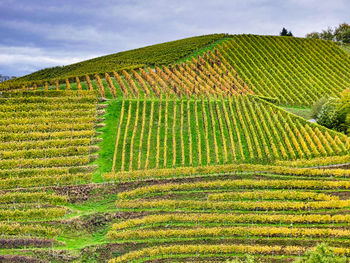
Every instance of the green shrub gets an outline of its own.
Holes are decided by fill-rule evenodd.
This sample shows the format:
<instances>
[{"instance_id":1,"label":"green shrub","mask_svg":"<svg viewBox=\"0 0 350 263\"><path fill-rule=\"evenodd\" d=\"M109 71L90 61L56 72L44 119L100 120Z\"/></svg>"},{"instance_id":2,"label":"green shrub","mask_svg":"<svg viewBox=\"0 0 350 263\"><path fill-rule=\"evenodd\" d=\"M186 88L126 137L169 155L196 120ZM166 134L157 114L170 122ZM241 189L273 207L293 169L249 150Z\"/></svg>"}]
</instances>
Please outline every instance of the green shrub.
<instances>
[{"instance_id":1,"label":"green shrub","mask_svg":"<svg viewBox=\"0 0 350 263\"><path fill-rule=\"evenodd\" d=\"M329 98L322 106L320 111L317 116L317 121L319 124L331 129L346 133L349 132L350 99L350 89L345 89L347 90L343 91L340 98Z\"/></svg>"},{"instance_id":2,"label":"green shrub","mask_svg":"<svg viewBox=\"0 0 350 263\"><path fill-rule=\"evenodd\" d=\"M326 97L323 97L321 98L313 104L312 109L312 118L316 119L321 110L323 106L328 100Z\"/></svg>"},{"instance_id":3,"label":"green shrub","mask_svg":"<svg viewBox=\"0 0 350 263\"><path fill-rule=\"evenodd\" d=\"M338 107L339 99L335 98L329 98L326 103L323 104L320 111L317 116L317 121L319 124L331 129L336 129L340 126L337 109Z\"/></svg>"}]
</instances>

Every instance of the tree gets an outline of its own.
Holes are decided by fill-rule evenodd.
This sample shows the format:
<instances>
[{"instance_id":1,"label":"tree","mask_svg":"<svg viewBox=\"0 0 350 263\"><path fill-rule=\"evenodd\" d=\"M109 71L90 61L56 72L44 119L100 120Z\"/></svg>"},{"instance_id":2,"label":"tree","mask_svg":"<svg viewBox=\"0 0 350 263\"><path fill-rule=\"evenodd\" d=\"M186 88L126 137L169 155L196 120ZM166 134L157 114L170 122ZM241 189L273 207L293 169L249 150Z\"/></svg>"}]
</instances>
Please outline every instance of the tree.
<instances>
[{"instance_id":1,"label":"tree","mask_svg":"<svg viewBox=\"0 0 350 263\"><path fill-rule=\"evenodd\" d=\"M306 36L306 38L318 39L322 38L320 36L320 33L318 32L310 32L312 33L308 33Z\"/></svg>"},{"instance_id":2,"label":"tree","mask_svg":"<svg viewBox=\"0 0 350 263\"><path fill-rule=\"evenodd\" d=\"M347 43L350 44L350 28L348 28L342 32L341 36L341 40L343 43Z\"/></svg>"},{"instance_id":3,"label":"tree","mask_svg":"<svg viewBox=\"0 0 350 263\"><path fill-rule=\"evenodd\" d=\"M320 37L321 39L333 41L334 39L334 32L332 28L328 27L328 29L326 30L322 30L321 34L320 32Z\"/></svg>"},{"instance_id":4,"label":"tree","mask_svg":"<svg viewBox=\"0 0 350 263\"><path fill-rule=\"evenodd\" d=\"M350 89L345 89L342 93L340 98L329 98L322 106L317 116L317 123L331 129L333 129L344 133L349 132L350 100Z\"/></svg>"},{"instance_id":5,"label":"tree","mask_svg":"<svg viewBox=\"0 0 350 263\"><path fill-rule=\"evenodd\" d=\"M287 29L283 27L282 31L280 32L280 36L293 36L292 32L287 30Z\"/></svg>"},{"instance_id":6,"label":"tree","mask_svg":"<svg viewBox=\"0 0 350 263\"><path fill-rule=\"evenodd\" d=\"M342 23L344 24L340 24L336 29L335 27L334 34L336 41L340 41L344 42L344 37L345 35L345 38L348 33L349 35L350 25L346 23Z\"/></svg>"},{"instance_id":7,"label":"tree","mask_svg":"<svg viewBox=\"0 0 350 263\"><path fill-rule=\"evenodd\" d=\"M306 35L306 38L321 39L333 41L337 41L345 43L350 43L350 25L346 23L343 23L333 29L329 26L326 30L322 30L322 32L313 32Z\"/></svg>"}]
</instances>

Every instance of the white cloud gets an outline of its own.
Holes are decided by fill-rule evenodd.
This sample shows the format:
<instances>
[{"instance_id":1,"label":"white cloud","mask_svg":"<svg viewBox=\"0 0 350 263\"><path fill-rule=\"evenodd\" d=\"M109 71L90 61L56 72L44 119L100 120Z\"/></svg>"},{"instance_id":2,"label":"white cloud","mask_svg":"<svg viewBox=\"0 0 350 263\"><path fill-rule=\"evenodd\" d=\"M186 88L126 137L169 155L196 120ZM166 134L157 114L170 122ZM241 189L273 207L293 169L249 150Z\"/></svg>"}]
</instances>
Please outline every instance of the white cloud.
<instances>
[{"instance_id":1,"label":"white cloud","mask_svg":"<svg viewBox=\"0 0 350 263\"><path fill-rule=\"evenodd\" d=\"M1 74L6 75L13 75L10 70L16 69L17 74L18 76L30 73L36 70L44 68L49 67L60 65L67 65L98 56L99 54L91 54L81 55L77 56L76 54L45 50L40 48L32 47L22 47L0 46L0 68L2 70Z\"/></svg>"}]
</instances>

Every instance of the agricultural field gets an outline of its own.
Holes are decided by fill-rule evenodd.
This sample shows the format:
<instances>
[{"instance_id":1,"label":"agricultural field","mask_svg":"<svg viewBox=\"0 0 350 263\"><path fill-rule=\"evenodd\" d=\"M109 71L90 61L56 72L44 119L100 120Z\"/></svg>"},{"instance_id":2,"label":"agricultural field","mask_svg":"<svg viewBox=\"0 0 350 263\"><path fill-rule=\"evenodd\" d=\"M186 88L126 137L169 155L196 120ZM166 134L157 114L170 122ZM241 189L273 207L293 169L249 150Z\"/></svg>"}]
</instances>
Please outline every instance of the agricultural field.
<instances>
[{"instance_id":1,"label":"agricultural field","mask_svg":"<svg viewBox=\"0 0 350 263\"><path fill-rule=\"evenodd\" d=\"M162 259L188 262L195 258L215 260L222 263L228 258L246 253L255 254L265 262L275 259L285 262L304 253L306 248L322 241L331 245L338 254L349 254L349 231L347 227L349 223L349 171L337 171L339 176L334 179L332 171L314 173L307 169L283 171L283 175L277 173L284 168L270 167L270 171L263 172L264 166L227 166L223 165L207 171L197 171L183 169L178 172L174 169L159 175L157 170L150 171L143 176L141 172L127 173L115 178L123 187L123 192L119 193L116 205L119 211L133 213L134 217L114 224L107 234L110 239L119 244L142 246L135 251L131 251L113 259L108 262L126 262L134 260L144 262ZM148 181L146 186L138 186L141 181Z\"/></svg>"},{"instance_id":2,"label":"agricultural field","mask_svg":"<svg viewBox=\"0 0 350 263\"><path fill-rule=\"evenodd\" d=\"M340 156L346 154L349 150L349 139L345 135L328 130L321 126L310 123L303 119L288 113L272 104L258 98L243 95L231 97L233 99L211 100L130 100L117 101L110 105L111 111L116 110L119 117L115 128L115 149L112 163L108 160L111 172L147 169L181 167L190 167L234 163L272 163L277 160L285 160L308 159L324 156Z\"/></svg>"},{"instance_id":3,"label":"agricultural field","mask_svg":"<svg viewBox=\"0 0 350 263\"><path fill-rule=\"evenodd\" d=\"M350 87L350 56L334 43L322 40L268 36L215 34L176 41L110 55L60 68L43 70L0 85L0 262L222 262L244 258L248 254L254 255L257 262L293 262L320 243L327 243L337 256L350 257L350 136L309 121L312 104L325 96L340 97L341 92Z\"/></svg>"}]
</instances>

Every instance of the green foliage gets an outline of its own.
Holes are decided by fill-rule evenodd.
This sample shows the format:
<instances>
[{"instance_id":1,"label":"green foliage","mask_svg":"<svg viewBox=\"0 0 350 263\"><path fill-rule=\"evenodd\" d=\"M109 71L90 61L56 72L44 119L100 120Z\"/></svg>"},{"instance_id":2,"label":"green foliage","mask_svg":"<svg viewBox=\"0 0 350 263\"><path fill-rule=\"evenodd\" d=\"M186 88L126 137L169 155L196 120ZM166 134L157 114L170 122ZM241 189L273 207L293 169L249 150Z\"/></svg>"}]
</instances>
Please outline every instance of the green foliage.
<instances>
[{"instance_id":1,"label":"green foliage","mask_svg":"<svg viewBox=\"0 0 350 263\"><path fill-rule=\"evenodd\" d=\"M344 24L340 24L334 31L334 35L336 40L339 41L346 43L350 43L350 25L346 23L342 23Z\"/></svg>"},{"instance_id":2,"label":"green foliage","mask_svg":"<svg viewBox=\"0 0 350 263\"><path fill-rule=\"evenodd\" d=\"M328 27L326 30L322 30L322 32L320 34L320 38L322 39L331 41L334 40L334 30L332 28Z\"/></svg>"},{"instance_id":3,"label":"green foliage","mask_svg":"<svg viewBox=\"0 0 350 263\"><path fill-rule=\"evenodd\" d=\"M333 250L326 244L322 243L317 246L315 250L311 250L307 252L305 257L301 259L296 261L298 263L344 263L348 262L346 258L347 257L340 257L336 256Z\"/></svg>"},{"instance_id":4,"label":"green foliage","mask_svg":"<svg viewBox=\"0 0 350 263\"><path fill-rule=\"evenodd\" d=\"M328 27L327 29L323 30L320 32L312 32L306 35L306 38L320 39L332 41L338 41L344 43L350 43L350 25L346 23L343 23L333 29L334 28Z\"/></svg>"},{"instance_id":5,"label":"green foliage","mask_svg":"<svg viewBox=\"0 0 350 263\"><path fill-rule=\"evenodd\" d=\"M340 125L337 112L337 107L339 102L340 101L336 98L332 98L334 97L328 99L326 103L322 106L320 111L318 115L317 116L317 121L319 124L331 129L336 129Z\"/></svg>"},{"instance_id":6,"label":"green foliage","mask_svg":"<svg viewBox=\"0 0 350 263\"><path fill-rule=\"evenodd\" d=\"M310 32L312 33L308 33L306 36L306 38L318 39L322 38L321 37L319 32Z\"/></svg>"},{"instance_id":7,"label":"green foliage","mask_svg":"<svg viewBox=\"0 0 350 263\"><path fill-rule=\"evenodd\" d=\"M96 58L65 66L59 66L40 70L31 74L15 79L19 81L42 80L43 79L63 78L77 75L81 76L85 74L111 72L117 70L127 70L145 66L145 65L150 66L172 63L188 55L194 51L210 44L227 36L226 34L213 34L211 35L207 35L189 38L163 43L132 50L117 53Z\"/></svg>"},{"instance_id":8,"label":"green foliage","mask_svg":"<svg viewBox=\"0 0 350 263\"><path fill-rule=\"evenodd\" d=\"M316 119L319 114L320 113L323 106L328 100L326 97L323 97L321 98L314 103L312 107L312 111L311 113L313 118Z\"/></svg>"},{"instance_id":9,"label":"green foliage","mask_svg":"<svg viewBox=\"0 0 350 263\"><path fill-rule=\"evenodd\" d=\"M342 94L340 99L336 98L329 98L322 106L320 111L317 116L317 122L322 125L328 128L343 132L347 132L349 126L348 124L348 120L350 113L350 89L346 89Z\"/></svg>"}]
</instances>

